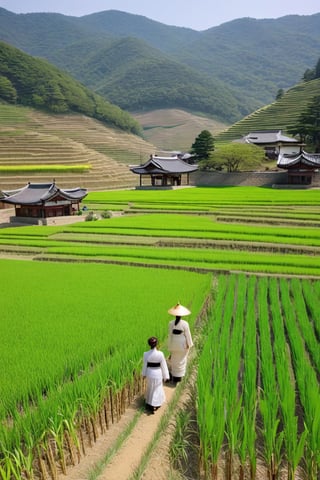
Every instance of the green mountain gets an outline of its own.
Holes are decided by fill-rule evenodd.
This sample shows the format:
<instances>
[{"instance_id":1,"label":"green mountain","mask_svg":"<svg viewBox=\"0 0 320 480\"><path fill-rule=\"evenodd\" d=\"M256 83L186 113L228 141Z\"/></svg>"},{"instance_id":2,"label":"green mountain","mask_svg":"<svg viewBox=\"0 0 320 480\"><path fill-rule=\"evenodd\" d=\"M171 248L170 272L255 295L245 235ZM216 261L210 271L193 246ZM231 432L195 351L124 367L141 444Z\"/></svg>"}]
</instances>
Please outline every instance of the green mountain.
<instances>
[{"instance_id":1,"label":"green mountain","mask_svg":"<svg viewBox=\"0 0 320 480\"><path fill-rule=\"evenodd\" d=\"M134 133L140 133L140 127L136 120L117 106L110 103L78 82L68 75L46 61L35 58L3 42L0 42L0 99L10 103L16 103L58 113L79 112L102 121L107 124Z\"/></svg>"},{"instance_id":2,"label":"green mountain","mask_svg":"<svg viewBox=\"0 0 320 480\"><path fill-rule=\"evenodd\" d=\"M174 104L177 108L203 112L210 116L214 112L217 117L227 122L234 121L242 115L238 105L229 89L225 87L221 81L217 81L173 60L158 50L150 46L141 40L126 37L115 41L91 56L76 67L76 76L98 93L124 109L132 111L143 111L161 108L169 108Z\"/></svg>"},{"instance_id":3,"label":"green mountain","mask_svg":"<svg viewBox=\"0 0 320 480\"><path fill-rule=\"evenodd\" d=\"M269 19L261 20L246 18L232 21L205 31L200 38L184 49L177 49L177 56L180 62L184 62L190 66L224 82L229 86L237 98L245 98L253 105L260 106L275 99L276 93L280 88L287 89L299 82L305 70L316 63L320 55L320 14L308 16L288 16L273 20Z\"/></svg>"},{"instance_id":4,"label":"green mountain","mask_svg":"<svg viewBox=\"0 0 320 480\"><path fill-rule=\"evenodd\" d=\"M110 34L116 37L133 37L143 40L150 45L164 52L171 53L173 46L183 48L199 38L200 32L187 28L173 26L169 26L140 15L136 15L114 10L108 10L84 16L79 19L79 23L86 28L103 35Z\"/></svg>"},{"instance_id":5,"label":"green mountain","mask_svg":"<svg viewBox=\"0 0 320 480\"><path fill-rule=\"evenodd\" d=\"M265 104L272 102L280 88L287 89L299 82L304 71L318 61L320 49L320 14L305 16L287 16L277 19L258 20L247 18L232 21L202 32L190 29L165 25L142 16L112 10L84 16L80 18L46 13L17 15L0 8L0 38L34 55L44 57L105 97L130 111L144 111L154 108L180 108L205 114L229 122L234 122Z\"/></svg>"},{"instance_id":6,"label":"green mountain","mask_svg":"<svg viewBox=\"0 0 320 480\"><path fill-rule=\"evenodd\" d=\"M15 14L0 7L0 39L19 48L32 55L46 58L50 61L50 50L55 51L68 45L81 41L85 38L87 42L91 39L108 39L110 35L95 32L85 26L79 24L78 19L60 14L50 13Z\"/></svg>"}]
</instances>

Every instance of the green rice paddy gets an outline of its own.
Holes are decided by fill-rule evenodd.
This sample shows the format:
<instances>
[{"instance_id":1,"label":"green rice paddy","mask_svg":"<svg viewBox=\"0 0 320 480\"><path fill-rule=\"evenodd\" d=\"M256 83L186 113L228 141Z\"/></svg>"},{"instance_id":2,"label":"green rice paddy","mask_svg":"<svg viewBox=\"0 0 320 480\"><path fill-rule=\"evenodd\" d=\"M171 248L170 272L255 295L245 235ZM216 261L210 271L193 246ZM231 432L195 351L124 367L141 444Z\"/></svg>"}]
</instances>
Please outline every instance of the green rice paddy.
<instances>
[{"instance_id":1,"label":"green rice paddy","mask_svg":"<svg viewBox=\"0 0 320 480\"><path fill-rule=\"evenodd\" d=\"M165 352L169 307L179 301L191 309L190 324L194 335L198 327L197 320L205 303L210 306L206 320L206 336L202 340L197 396L202 444L201 458L204 469L215 469L221 455L254 472L258 458L268 476L276 464L291 480L297 469L315 480L319 473L319 369L320 247L319 218L320 190L282 191L262 188L232 187L150 192L128 191L100 192L89 194L86 200L89 212L93 205L98 213L118 205L123 215L95 221L82 221L62 226L25 226L0 229L0 253L8 258L0 260L3 281L0 303L2 313L0 363L0 479L13 478L15 470L21 478L31 478L39 461L43 470L42 478L54 478L55 468L50 460L50 445L54 445L57 460L62 469L73 462L65 457L66 441L81 456L79 431L88 431L90 422L94 436L120 416L127 399L142 394L140 374L142 353L146 348L146 338L157 335ZM9 259L13 254L32 261ZM207 415L208 408L212 408L213 415ZM207 381L213 373L214 381Z\"/></svg>"}]
</instances>

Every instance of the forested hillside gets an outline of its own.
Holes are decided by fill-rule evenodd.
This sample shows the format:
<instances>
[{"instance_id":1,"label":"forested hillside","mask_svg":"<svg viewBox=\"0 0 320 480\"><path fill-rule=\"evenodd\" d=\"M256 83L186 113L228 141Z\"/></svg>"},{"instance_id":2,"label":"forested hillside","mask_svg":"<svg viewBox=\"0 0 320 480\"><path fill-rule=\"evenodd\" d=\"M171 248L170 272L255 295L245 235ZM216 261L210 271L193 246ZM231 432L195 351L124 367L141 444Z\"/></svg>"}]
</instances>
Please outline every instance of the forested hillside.
<instances>
[{"instance_id":1,"label":"forested hillside","mask_svg":"<svg viewBox=\"0 0 320 480\"><path fill-rule=\"evenodd\" d=\"M77 77L82 78L84 82L101 95L125 109L136 112L161 108L170 108L173 104L178 108L194 111L199 111L210 115L214 112L217 117L226 122L234 121L242 115L239 105L230 91L221 81L211 80L208 76L201 74L187 66L180 64L138 39L124 38L115 41L107 47L90 56L89 60L77 66Z\"/></svg>"},{"instance_id":2,"label":"forested hillside","mask_svg":"<svg viewBox=\"0 0 320 480\"><path fill-rule=\"evenodd\" d=\"M3 42L0 42L0 99L9 103L17 103L57 113L79 112L102 121L107 124L136 134L140 133L139 123L130 115L91 91L70 76L43 60L35 58Z\"/></svg>"},{"instance_id":3,"label":"forested hillside","mask_svg":"<svg viewBox=\"0 0 320 480\"><path fill-rule=\"evenodd\" d=\"M237 20L200 32L189 29L164 25L144 17L110 10L78 18L46 13L17 15L0 8L0 38L34 55L42 56L68 72L80 81L116 104L131 111L144 111L160 107L179 108L208 115L228 123L238 120L260 107L273 101L279 88L287 89L300 81L302 72L317 62L320 49L320 14L308 16L288 16L277 19L258 20L247 18Z\"/></svg>"},{"instance_id":4,"label":"forested hillside","mask_svg":"<svg viewBox=\"0 0 320 480\"><path fill-rule=\"evenodd\" d=\"M298 83L301 79L304 71L311 66L315 65L320 55L320 14L308 16L288 16L277 19L266 19L260 20L245 18L232 21L206 31L186 49L177 49L177 54L180 60L192 67L225 82L230 87L237 98L246 98L246 102L255 105L255 109L259 106L270 103L276 98L276 93L279 88L286 90Z\"/></svg>"}]
</instances>

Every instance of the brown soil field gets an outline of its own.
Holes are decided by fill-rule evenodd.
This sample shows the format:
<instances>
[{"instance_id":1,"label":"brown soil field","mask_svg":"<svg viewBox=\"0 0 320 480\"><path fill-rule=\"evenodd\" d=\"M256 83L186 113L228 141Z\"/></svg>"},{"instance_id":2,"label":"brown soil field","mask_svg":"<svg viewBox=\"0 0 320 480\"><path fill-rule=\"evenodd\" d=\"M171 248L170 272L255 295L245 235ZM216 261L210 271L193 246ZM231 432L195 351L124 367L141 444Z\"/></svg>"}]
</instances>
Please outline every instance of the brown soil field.
<instances>
[{"instance_id":1,"label":"brown soil field","mask_svg":"<svg viewBox=\"0 0 320 480\"><path fill-rule=\"evenodd\" d=\"M228 125L206 117L200 116L176 109L162 109L143 113L135 114L134 116L144 128L144 136L145 140L155 145L161 151L175 151L179 150L184 151L189 151L194 140L202 130L209 130L214 136L226 129Z\"/></svg>"}]
</instances>

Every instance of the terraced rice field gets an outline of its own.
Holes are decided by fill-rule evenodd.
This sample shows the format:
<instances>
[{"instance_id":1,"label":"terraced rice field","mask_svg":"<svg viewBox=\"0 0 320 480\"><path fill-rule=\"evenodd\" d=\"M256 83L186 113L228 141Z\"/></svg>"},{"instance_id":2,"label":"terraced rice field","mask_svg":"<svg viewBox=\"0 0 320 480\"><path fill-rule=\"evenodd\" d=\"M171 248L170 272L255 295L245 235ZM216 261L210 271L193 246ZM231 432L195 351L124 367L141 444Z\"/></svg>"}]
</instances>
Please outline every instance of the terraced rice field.
<instances>
[{"instance_id":1,"label":"terraced rice field","mask_svg":"<svg viewBox=\"0 0 320 480\"><path fill-rule=\"evenodd\" d=\"M38 165L90 166L89 170L82 174L53 172L45 174L36 174L21 172L20 174L0 173L0 189L5 190L20 188L29 181L44 182L50 182L55 178L57 184L62 187L80 186L93 190L134 187L137 183L137 177L129 171L128 164L138 164L147 160L151 153L155 153L155 147L139 137L109 128L102 123L81 115L48 115L28 108L0 105L0 123L1 127L0 142L0 166L11 166Z\"/></svg>"},{"instance_id":2,"label":"terraced rice field","mask_svg":"<svg viewBox=\"0 0 320 480\"><path fill-rule=\"evenodd\" d=\"M199 368L193 398L198 437L186 427L185 435L190 435L200 464L194 479L318 480L320 465L319 339L320 275L320 190L289 191L250 187L192 188L169 191L112 191L91 193L86 199L86 206L98 215L112 209L117 216L65 226L8 227L0 230L1 269L4 278L0 306L5 313L0 332L3 344L0 360L6 368L1 369L0 480L15 478L56 479L78 461L112 423L118 421L133 398L144 395L140 374L141 353L147 336L157 334L165 348L167 319L162 317L168 306L179 300L191 308L190 324L195 337ZM132 478L142 478L146 463L144 459ZM177 463L183 472L185 451ZM31 261L17 261L18 255Z\"/></svg>"},{"instance_id":3,"label":"terraced rice field","mask_svg":"<svg viewBox=\"0 0 320 480\"><path fill-rule=\"evenodd\" d=\"M233 125L228 129L216 136L216 142L228 142L235 139L240 138L245 135L254 130L277 129L281 129L285 132L288 127L295 125L302 110L302 106L307 107L312 98L320 95L320 79L315 79L313 81L302 83L288 90L281 99L254 112Z\"/></svg>"},{"instance_id":4,"label":"terraced rice field","mask_svg":"<svg viewBox=\"0 0 320 480\"><path fill-rule=\"evenodd\" d=\"M89 208L99 216L106 210L117 208L117 216L90 222L83 221L68 226L54 227L31 227L3 229L0 233L0 248L2 252L21 252L39 260L52 259L128 264L200 271L239 271L255 273L319 276L320 272L320 231L319 190L293 192L251 187L227 188L196 188L157 192L125 191L93 193L86 198Z\"/></svg>"}]
</instances>

